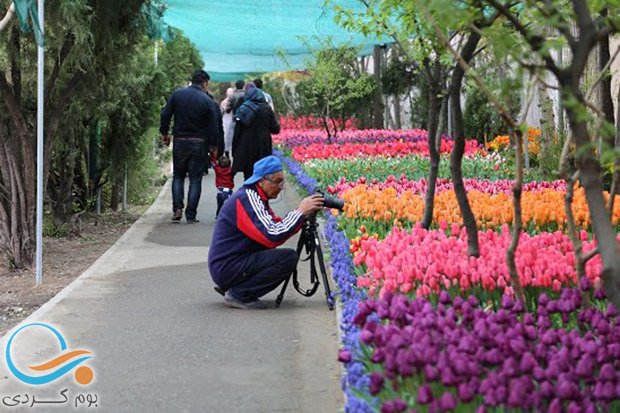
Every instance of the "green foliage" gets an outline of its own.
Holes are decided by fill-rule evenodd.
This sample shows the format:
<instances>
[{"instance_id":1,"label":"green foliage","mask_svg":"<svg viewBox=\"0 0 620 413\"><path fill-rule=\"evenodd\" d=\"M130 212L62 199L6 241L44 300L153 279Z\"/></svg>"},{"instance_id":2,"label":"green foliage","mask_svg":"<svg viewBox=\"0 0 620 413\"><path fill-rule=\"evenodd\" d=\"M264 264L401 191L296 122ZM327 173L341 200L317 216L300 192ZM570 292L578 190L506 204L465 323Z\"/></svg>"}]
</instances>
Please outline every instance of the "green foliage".
<instances>
[{"instance_id":1,"label":"green foliage","mask_svg":"<svg viewBox=\"0 0 620 413\"><path fill-rule=\"evenodd\" d=\"M489 143L496 135L508 135L507 127L495 109L491 104L485 94L476 88L470 88L467 93L466 98L464 114L464 120L465 134L468 139L476 139L483 144L485 133ZM518 90L513 93L513 101L518 103ZM518 115L518 105L516 106L517 111L513 111L513 116Z\"/></svg>"},{"instance_id":2,"label":"green foliage","mask_svg":"<svg viewBox=\"0 0 620 413\"><path fill-rule=\"evenodd\" d=\"M352 114L370 108L377 85L373 77L366 73L361 72L357 60L359 49L346 46L336 48L328 41L323 44L323 49L316 51L312 51L313 59L308 62L308 70L311 76L308 80L304 80L297 85L296 90L302 105L310 114L322 118L327 122L335 118L346 118L348 114ZM331 129L332 125L327 125L326 130L329 135L336 131Z\"/></svg>"},{"instance_id":3,"label":"green foliage","mask_svg":"<svg viewBox=\"0 0 620 413\"><path fill-rule=\"evenodd\" d=\"M190 76L194 70L202 68L204 64L203 60L194 44L178 29L171 28L171 35L169 41L164 44L159 42L160 51L158 61L158 68L163 74L164 82L163 89L167 95L176 88L186 86L190 80Z\"/></svg>"},{"instance_id":4,"label":"green foliage","mask_svg":"<svg viewBox=\"0 0 620 413\"><path fill-rule=\"evenodd\" d=\"M43 220L43 236L50 237L60 238L65 237L69 234L69 230L68 225L65 224L57 226L54 223L50 215L45 214Z\"/></svg>"},{"instance_id":5,"label":"green foliage","mask_svg":"<svg viewBox=\"0 0 620 413\"><path fill-rule=\"evenodd\" d=\"M383 72L381 76L382 90L385 94L392 95L400 95L405 93L415 86L415 69L403 59L397 58L399 59L391 59L387 67Z\"/></svg>"}]
</instances>

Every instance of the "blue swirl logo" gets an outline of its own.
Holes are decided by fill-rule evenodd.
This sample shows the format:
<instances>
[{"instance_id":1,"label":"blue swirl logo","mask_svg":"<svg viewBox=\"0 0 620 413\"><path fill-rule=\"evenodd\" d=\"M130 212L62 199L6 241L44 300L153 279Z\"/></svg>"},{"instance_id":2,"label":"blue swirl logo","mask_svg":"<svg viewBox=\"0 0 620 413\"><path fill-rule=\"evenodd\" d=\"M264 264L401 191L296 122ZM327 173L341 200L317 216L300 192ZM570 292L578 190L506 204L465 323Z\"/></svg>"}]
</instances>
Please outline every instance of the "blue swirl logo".
<instances>
[{"instance_id":1,"label":"blue swirl logo","mask_svg":"<svg viewBox=\"0 0 620 413\"><path fill-rule=\"evenodd\" d=\"M10 349L14 338L20 331L28 327L35 326L39 326L44 327L53 332L58 339L61 351L65 351L67 347L65 340L59 332L51 326L40 323L33 323L24 326L17 330L9 339L6 349L6 360L10 370L16 378L28 384L35 385L40 385L49 383L61 377L88 359L92 358L89 351L81 350L72 351L61 355L45 363L35 366L28 366L28 368L34 371L44 372L54 370L49 374L35 376L26 374L18 369L12 361ZM85 385L91 382L93 378L93 372L88 366L80 366L75 373L75 378L78 383Z\"/></svg>"}]
</instances>

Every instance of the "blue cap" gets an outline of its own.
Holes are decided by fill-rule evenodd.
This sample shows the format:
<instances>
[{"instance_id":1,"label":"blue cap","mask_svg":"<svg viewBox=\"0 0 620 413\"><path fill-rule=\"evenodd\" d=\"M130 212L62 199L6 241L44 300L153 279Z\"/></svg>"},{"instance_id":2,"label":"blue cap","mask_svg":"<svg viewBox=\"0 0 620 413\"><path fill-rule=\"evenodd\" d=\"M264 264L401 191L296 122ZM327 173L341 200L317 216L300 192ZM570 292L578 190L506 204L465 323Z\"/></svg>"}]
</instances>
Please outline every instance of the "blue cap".
<instances>
[{"instance_id":1,"label":"blue cap","mask_svg":"<svg viewBox=\"0 0 620 413\"><path fill-rule=\"evenodd\" d=\"M261 159L254 164L253 175L243 183L246 185L252 184L257 182L261 179L266 175L278 172L284 170L281 161L275 156L271 155Z\"/></svg>"}]
</instances>

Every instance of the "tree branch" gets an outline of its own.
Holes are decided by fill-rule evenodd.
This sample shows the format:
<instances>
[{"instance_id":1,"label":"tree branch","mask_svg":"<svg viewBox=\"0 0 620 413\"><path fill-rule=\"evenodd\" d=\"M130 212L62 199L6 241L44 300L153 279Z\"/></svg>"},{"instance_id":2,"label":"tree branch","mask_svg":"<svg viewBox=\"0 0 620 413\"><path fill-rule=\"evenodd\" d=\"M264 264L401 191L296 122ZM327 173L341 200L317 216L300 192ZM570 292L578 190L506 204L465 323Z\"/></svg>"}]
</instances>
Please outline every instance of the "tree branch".
<instances>
[{"instance_id":1,"label":"tree branch","mask_svg":"<svg viewBox=\"0 0 620 413\"><path fill-rule=\"evenodd\" d=\"M50 101L53 90L57 79L60 73L60 69L68 56L74 44L74 36L70 31L65 37L64 41L58 56L54 63L54 66L47 82L47 86L46 101Z\"/></svg>"},{"instance_id":2,"label":"tree branch","mask_svg":"<svg viewBox=\"0 0 620 413\"><path fill-rule=\"evenodd\" d=\"M567 40L571 49L574 49L577 45L575 38L572 35L570 26L566 20L562 16L551 0L544 0L545 7L549 9L548 11L538 6L536 7L541 13L544 16L548 19L557 18L559 19L560 23L559 25L555 27Z\"/></svg>"},{"instance_id":3,"label":"tree branch","mask_svg":"<svg viewBox=\"0 0 620 413\"><path fill-rule=\"evenodd\" d=\"M599 253L598 248L594 248L594 249L582 255L582 260L584 266L590 259L591 259L596 255Z\"/></svg>"},{"instance_id":4,"label":"tree branch","mask_svg":"<svg viewBox=\"0 0 620 413\"><path fill-rule=\"evenodd\" d=\"M545 61L547 68L557 76L559 77L561 72L559 67L556 64L552 57L547 53L540 53L542 43L545 40L540 36L533 35L516 17L512 12L503 5L494 0L486 0L490 5L496 9L499 13L503 15L513 24L515 28L531 46L532 50L536 53Z\"/></svg>"},{"instance_id":5,"label":"tree branch","mask_svg":"<svg viewBox=\"0 0 620 413\"><path fill-rule=\"evenodd\" d=\"M8 24L14 14L15 10L15 6L13 2L12 2L6 14L2 20L0 22L0 31L2 31Z\"/></svg>"}]
</instances>

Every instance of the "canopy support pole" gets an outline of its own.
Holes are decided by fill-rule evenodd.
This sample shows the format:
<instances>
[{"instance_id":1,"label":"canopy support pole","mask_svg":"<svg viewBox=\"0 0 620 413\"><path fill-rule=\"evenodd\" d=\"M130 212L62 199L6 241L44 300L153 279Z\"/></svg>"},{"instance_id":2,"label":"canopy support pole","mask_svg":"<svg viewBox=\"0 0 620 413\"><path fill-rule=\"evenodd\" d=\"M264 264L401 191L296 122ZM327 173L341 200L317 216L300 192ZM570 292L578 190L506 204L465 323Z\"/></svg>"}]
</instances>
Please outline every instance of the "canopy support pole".
<instances>
[{"instance_id":1,"label":"canopy support pole","mask_svg":"<svg viewBox=\"0 0 620 413\"><path fill-rule=\"evenodd\" d=\"M38 45L38 57L37 61L38 73L37 100L37 206L36 229L36 286L41 285L43 281L42 266L42 255L43 207L43 170L44 140L44 45ZM44 0L38 0L38 18L42 37L44 37Z\"/></svg>"}]
</instances>

